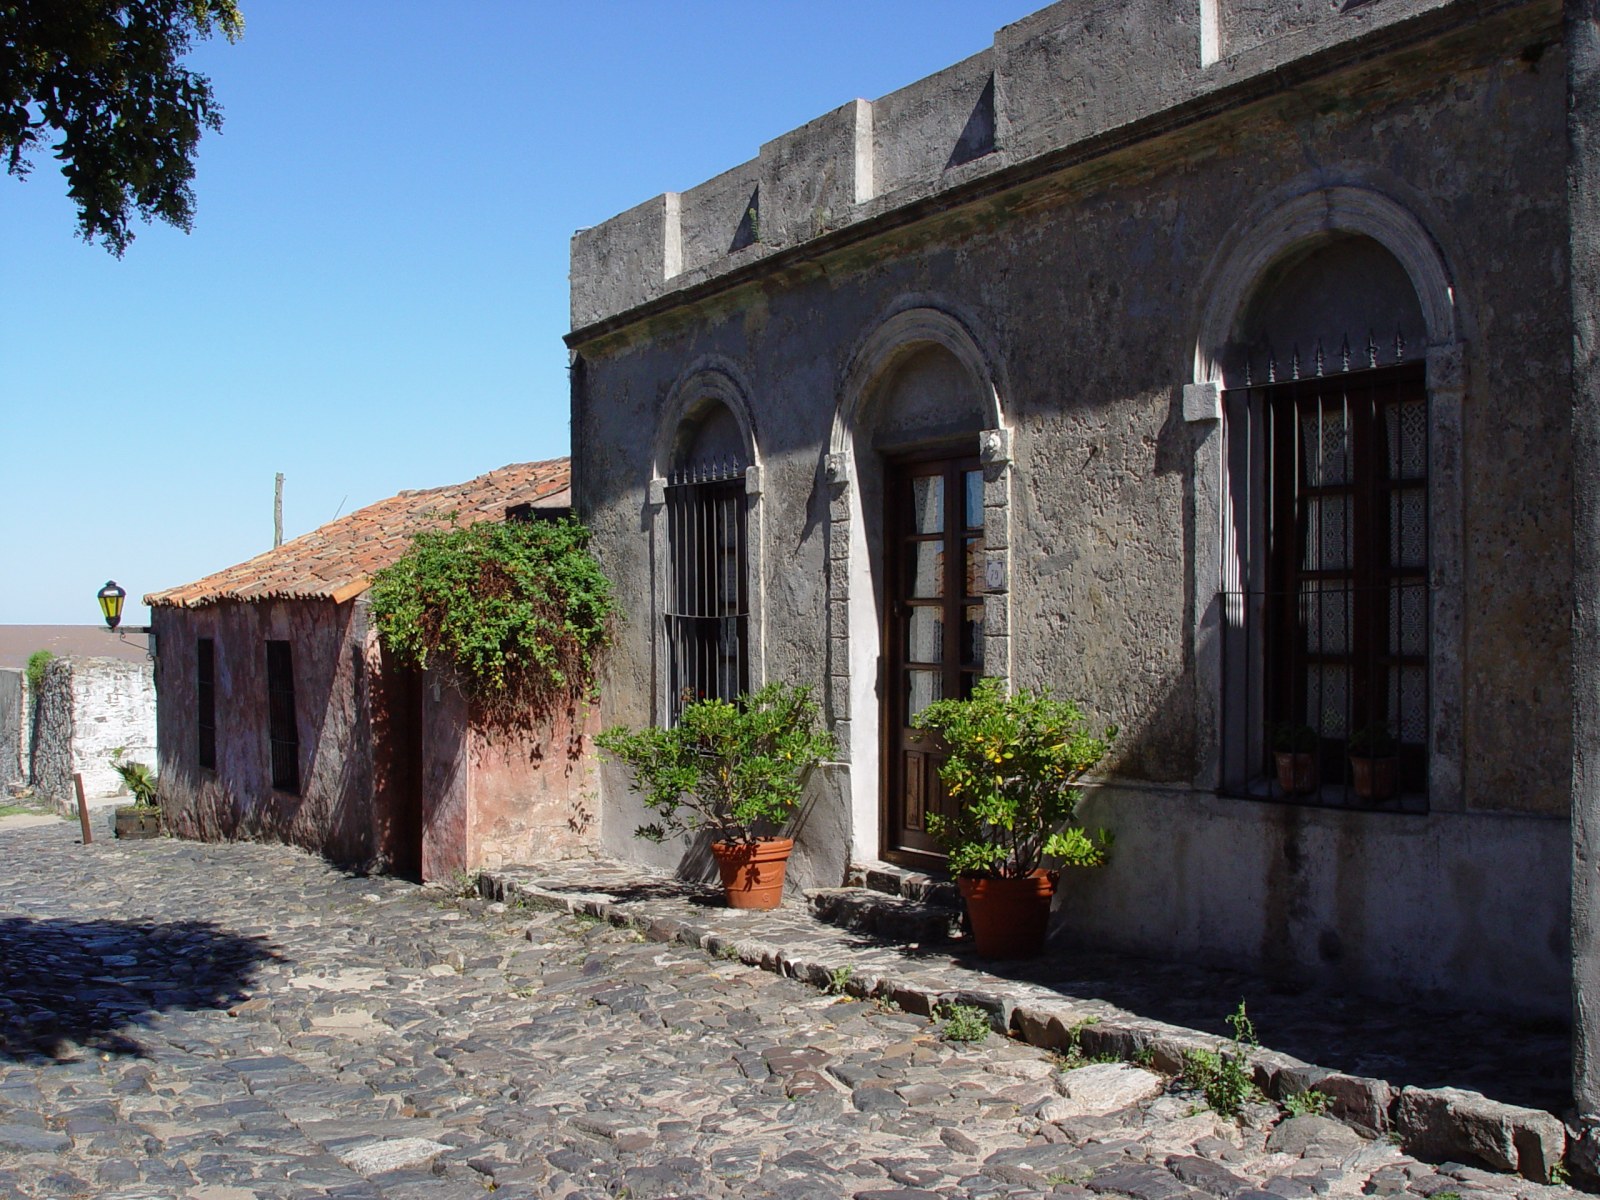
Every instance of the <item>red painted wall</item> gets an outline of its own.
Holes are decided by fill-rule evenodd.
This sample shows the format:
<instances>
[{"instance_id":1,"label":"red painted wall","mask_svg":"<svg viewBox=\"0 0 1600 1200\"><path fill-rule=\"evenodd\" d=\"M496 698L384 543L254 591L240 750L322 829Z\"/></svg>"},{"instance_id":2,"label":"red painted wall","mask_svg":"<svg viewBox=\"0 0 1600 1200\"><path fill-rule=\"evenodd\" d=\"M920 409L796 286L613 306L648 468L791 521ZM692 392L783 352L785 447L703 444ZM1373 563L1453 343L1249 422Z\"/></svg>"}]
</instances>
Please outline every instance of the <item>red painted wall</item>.
<instances>
[{"instance_id":1,"label":"red painted wall","mask_svg":"<svg viewBox=\"0 0 1600 1200\"><path fill-rule=\"evenodd\" d=\"M593 712L576 709L524 731L489 731L473 720L467 702L441 672L418 673L393 662L368 629L365 602L295 601L218 604L195 609L156 608L151 615L159 645L157 731L162 800L170 826L177 835L205 840L253 839L286 841L345 864L368 866L426 880L448 879L456 872L569 855L590 845L595 828L591 784ZM271 788L265 645L268 639L291 641L300 749L300 795ZM215 639L217 758L215 771L198 767L197 639Z\"/></svg>"}]
</instances>

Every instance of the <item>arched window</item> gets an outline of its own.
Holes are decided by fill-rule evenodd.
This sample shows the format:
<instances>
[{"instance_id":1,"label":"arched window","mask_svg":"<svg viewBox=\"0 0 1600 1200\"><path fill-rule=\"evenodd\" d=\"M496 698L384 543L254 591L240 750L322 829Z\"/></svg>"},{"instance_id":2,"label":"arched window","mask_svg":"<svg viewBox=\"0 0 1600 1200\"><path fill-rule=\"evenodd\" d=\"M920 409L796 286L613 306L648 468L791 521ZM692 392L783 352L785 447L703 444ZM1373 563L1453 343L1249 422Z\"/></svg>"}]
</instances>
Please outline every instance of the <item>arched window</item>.
<instances>
[{"instance_id":1,"label":"arched window","mask_svg":"<svg viewBox=\"0 0 1600 1200\"><path fill-rule=\"evenodd\" d=\"M1430 702L1429 557L1429 402L1423 362L1423 318L1405 269L1381 246L1363 236L1337 235L1302 245L1272 267L1242 314L1225 369L1222 417L1229 492L1223 531L1225 581L1219 604L1223 637L1223 790L1232 794L1342 805L1426 808L1428 791ZM1370 783L1351 761L1370 752L1393 763ZM1278 751L1306 754L1297 773L1275 769Z\"/></svg>"},{"instance_id":2,"label":"arched window","mask_svg":"<svg viewBox=\"0 0 1600 1200\"><path fill-rule=\"evenodd\" d=\"M714 402L681 430L671 472L666 481L665 508L668 576L666 582L665 631L669 719L675 721L685 702L708 698L731 699L749 688L749 614L746 455L739 425L725 406Z\"/></svg>"}]
</instances>

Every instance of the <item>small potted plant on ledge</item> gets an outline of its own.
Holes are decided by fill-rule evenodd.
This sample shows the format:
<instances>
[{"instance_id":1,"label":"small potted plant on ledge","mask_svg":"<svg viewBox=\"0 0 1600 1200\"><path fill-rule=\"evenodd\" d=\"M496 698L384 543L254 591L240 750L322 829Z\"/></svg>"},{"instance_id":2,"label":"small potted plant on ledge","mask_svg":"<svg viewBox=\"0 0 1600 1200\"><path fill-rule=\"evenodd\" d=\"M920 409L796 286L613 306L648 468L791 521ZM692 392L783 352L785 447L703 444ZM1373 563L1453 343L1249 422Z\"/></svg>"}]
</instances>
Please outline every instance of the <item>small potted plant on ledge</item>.
<instances>
[{"instance_id":1,"label":"small potted plant on ledge","mask_svg":"<svg viewBox=\"0 0 1600 1200\"><path fill-rule=\"evenodd\" d=\"M633 771L635 788L658 819L637 829L636 835L659 843L669 835L710 830L715 836L712 846L730 908L771 909L781 902L787 862L794 840L777 835L799 802L808 770L833 752L833 736L821 729L817 709L807 689L774 683L734 701L707 698L686 704L673 728L610 728L596 738L597 746Z\"/></svg>"},{"instance_id":2,"label":"small potted plant on ledge","mask_svg":"<svg viewBox=\"0 0 1600 1200\"><path fill-rule=\"evenodd\" d=\"M117 806L114 816L115 837L127 839L145 839L160 836L160 812L157 799L157 779L147 764L133 760L122 761L120 751L112 755L112 767L118 774L134 799L133 805Z\"/></svg>"},{"instance_id":3,"label":"small potted plant on ledge","mask_svg":"<svg viewBox=\"0 0 1600 1200\"><path fill-rule=\"evenodd\" d=\"M1104 828L1092 837L1073 821L1082 793L1071 785L1101 760L1117 730L1112 726L1096 737L1076 704L1025 690L1008 696L1000 678L979 679L970 699L937 701L920 712L914 724L939 734L949 754L939 773L956 810L953 816L930 814L930 829L944 846L969 910L977 954L989 958L1025 958L1042 950L1058 873L1054 866L1097 866L1105 863L1113 838Z\"/></svg>"},{"instance_id":4,"label":"small potted plant on ledge","mask_svg":"<svg viewBox=\"0 0 1600 1200\"><path fill-rule=\"evenodd\" d=\"M1389 801L1396 793L1398 743L1388 726L1381 722L1373 722L1352 735L1349 740L1347 750L1352 772L1352 784L1358 798L1372 802Z\"/></svg>"},{"instance_id":5,"label":"small potted plant on ledge","mask_svg":"<svg viewBox=\"0 0 1600 1200\"><path fill-rule=\"evenodd\" d=\"M1289 795L1301 795L1313 791L1317 784L1317 765L1316 752L1319 746L1319 739L1315 730L1307 725L1284 721L1275 726L1273 735L1277 780L1280 790Z\"/></svg>"}]
</instances>

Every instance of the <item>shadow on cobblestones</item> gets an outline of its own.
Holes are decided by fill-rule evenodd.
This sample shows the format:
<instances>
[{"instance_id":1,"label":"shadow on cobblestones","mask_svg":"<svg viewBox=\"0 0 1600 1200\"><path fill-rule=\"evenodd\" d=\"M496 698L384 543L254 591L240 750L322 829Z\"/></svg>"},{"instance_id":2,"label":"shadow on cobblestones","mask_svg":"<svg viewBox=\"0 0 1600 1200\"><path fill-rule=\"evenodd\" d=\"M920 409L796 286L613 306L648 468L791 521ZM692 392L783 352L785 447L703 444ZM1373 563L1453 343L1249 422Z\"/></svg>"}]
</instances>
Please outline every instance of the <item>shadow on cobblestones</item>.
<instances>
[{"instance_id":1,"label":"shadow on cobblestones","mask_svg":"<svg viewBox=\"0 0 1600 1200\"><path fill-rule=\"evenodd\" d=\"M144 1049L125 1032L128 1026L150 1025L163 1011L224 1008L246 997L258 964L281 957L263 938L234 935L205 920L164 923L108 921L37 920L0 917L0 1060L71 1059L79 1047L121 1055L141 1055Z\"/></svg>"}]
</instances>

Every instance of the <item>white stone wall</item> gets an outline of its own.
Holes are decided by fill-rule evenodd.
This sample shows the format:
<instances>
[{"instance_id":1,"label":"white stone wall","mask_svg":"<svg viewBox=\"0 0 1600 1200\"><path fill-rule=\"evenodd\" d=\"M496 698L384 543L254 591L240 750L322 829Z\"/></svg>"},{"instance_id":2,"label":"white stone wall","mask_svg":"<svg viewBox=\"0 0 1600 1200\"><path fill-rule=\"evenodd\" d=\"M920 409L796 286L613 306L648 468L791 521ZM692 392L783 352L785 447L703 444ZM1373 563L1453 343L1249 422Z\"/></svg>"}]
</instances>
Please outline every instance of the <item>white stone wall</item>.
<instances>
[{"instance_id":1,"label":"white stone wall","mask_svg":"<svg viewBox=\"0 0 1600 1200\"><path fill-rule=\"evenodd\" d=\"M75 801L72 773L82 774L86 795L91 802L120 794L123 784L112 767L113 753L120 749L123 759L155 764L155 693L152 663L93 657L73 657L54 661L46 672L40 701L38 738L34 751L34 782L42 793L65 805Z\"/></svg>"}]
</instances>

